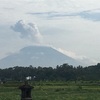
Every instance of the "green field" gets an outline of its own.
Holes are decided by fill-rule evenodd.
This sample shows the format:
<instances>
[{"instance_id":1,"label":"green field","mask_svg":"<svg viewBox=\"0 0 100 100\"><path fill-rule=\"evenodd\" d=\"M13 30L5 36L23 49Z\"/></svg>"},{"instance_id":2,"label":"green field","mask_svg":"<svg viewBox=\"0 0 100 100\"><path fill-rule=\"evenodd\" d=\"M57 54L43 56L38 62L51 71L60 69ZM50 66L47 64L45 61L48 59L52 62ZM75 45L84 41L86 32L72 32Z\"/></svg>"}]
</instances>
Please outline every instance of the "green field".
<instances>
[{"instance_id":1,"label":"green field","mask_svg":"<svg viewBox=\"0 0 100 100\"><path fill-rule=\"evenodd\" d=\"M72 82L38 82L34 83L29 83L33 86L34 84L34 89L32 89L32 96L33 100L100 100L100 89L99 82L80 82L76 83ZM21 92L18 88L20 85L20 83L6 83L1 85L0 86L0 100L21 100L20 94L21 96Z\"/></svg>"}]
</instances>

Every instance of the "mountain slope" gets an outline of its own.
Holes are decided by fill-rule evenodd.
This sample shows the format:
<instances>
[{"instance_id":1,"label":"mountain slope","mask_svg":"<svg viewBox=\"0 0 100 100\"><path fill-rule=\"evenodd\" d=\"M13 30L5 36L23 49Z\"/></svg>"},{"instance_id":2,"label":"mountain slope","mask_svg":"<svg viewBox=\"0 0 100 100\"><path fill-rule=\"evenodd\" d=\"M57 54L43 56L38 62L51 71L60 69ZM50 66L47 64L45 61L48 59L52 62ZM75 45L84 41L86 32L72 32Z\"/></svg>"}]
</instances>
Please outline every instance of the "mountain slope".
<instances>
[{"instance_id":1,"label":"mountain slope","mask_svg":"<svg viewBox=\"0 0 100 100\"><path fill-rule=\"evenodd\" d=\"M0 68L9 67L18 66L16 65L21 66L27 66L32 65L36 67L39 66L47 67L49 66L56 67L56 65L60 65L64 63L67 63L73 65L78 65L79 63L79 62L70 57L69 57L54 49L50 47L44 46L30 46L26 47L20 50L19 53L15 53L4 58L0 60Z\"/></svg>"}]
</instances>

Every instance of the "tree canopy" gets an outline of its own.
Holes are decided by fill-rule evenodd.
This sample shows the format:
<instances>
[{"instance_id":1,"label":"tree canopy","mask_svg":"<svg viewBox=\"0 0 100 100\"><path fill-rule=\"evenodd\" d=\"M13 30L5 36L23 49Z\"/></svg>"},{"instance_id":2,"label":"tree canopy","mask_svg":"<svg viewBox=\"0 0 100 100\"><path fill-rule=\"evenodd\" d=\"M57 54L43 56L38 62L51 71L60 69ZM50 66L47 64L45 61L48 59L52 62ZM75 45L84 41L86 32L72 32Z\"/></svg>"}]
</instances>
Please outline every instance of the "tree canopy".
<instances>
[{"instance_id":1,"label":"tree canopy","mask_svg":"<svg viewBox=\"0 0 100 100\"><path fill-rule=\"evenodd\" d=\"M82 80L89 81L93 80L97 81L95 80L100 80L100 63L96 64L98 65L94 65L86 67L79 66L75 67L71 65L65 64L61 65L57 65L56 68L50 67L44 67L38 66L40 67L35 67L31 65L27 67L22 66L18 66L2 69L0 69L0 79L3 80L19 80L17 81L26 80L24 79L28 76L31 76L32 78L32 80L40 81L47 80L53 81L54 80L60 80L67 81L74 80L72 81Z\"/></svg>"}]
</instances>

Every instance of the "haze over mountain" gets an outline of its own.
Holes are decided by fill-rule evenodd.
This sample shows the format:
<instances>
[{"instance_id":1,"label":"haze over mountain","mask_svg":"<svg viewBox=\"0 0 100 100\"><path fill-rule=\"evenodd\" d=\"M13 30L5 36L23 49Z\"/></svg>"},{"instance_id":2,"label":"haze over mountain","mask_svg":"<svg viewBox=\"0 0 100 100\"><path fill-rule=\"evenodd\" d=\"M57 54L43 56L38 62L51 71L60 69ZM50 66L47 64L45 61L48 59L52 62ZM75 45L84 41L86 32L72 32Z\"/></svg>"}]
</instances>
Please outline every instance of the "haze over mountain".
<instances>
[{"instance_id":1,"label":"haze over mountain","mask_svg":"<svg viewBox=\"0 0 100 100\"><path fill-rule=\"evenodd\" d=\"M27 66L31 65L35 67L41 66L43 67L47 67L51 66L52 67L57 67L55 66L60 65L64 63L67 63L71 65L79 65L79 62L72 58L58 51L51 47L47 46L29 46L25 47L18 52L16 53L14 53L0 60L0 68L13 67L18 65L19 66Z\"/></svg>"}]
</instances>

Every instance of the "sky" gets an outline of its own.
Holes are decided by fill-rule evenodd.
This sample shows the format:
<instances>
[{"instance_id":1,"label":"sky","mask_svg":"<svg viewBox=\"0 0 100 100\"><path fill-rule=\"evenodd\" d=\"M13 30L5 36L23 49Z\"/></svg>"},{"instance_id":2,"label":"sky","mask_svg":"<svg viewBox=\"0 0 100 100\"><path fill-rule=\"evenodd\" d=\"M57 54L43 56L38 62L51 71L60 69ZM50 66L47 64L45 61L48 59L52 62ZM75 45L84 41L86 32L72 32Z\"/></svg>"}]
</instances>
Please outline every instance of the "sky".
<instances>
[{"instance_id":1,"label":"sky","mask_svg":"<svg viewBox=\"0 0 100 100\"><path fill-rule=\"evenodd\" d=\"M0 59L1 59L15 52L17 52L21 49L26 46L33 45L46 45L50 46L71 57L79 60L82 61L88 65L91 64L95 64L99 62L100 60L99 51L100 53L100 32L99 34L100 28L100 0L0 0Z\"/></svg>"}]
</instances>

